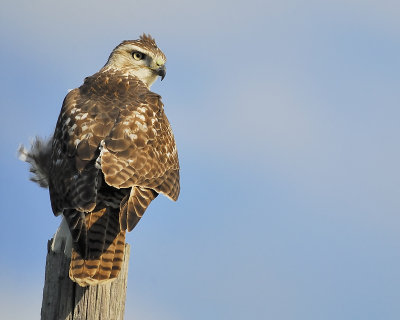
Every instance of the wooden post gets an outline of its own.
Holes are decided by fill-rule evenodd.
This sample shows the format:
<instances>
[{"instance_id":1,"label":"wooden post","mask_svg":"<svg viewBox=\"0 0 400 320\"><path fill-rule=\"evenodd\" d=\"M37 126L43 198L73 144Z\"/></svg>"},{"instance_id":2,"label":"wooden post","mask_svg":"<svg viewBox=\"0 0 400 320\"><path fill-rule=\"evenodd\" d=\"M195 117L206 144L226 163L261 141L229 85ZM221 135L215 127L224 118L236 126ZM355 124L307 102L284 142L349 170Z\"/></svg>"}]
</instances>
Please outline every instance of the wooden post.
<instances>
[{"instance_id":1,"label":"wooden post","mask_svg":"<svg viewBox=\"0 0 400 320\"><path fill-rule=\"evenodd\" d=\"M70 258L66 257L64 253L65 242L62 243L60 252L56 252L51 249L52 240L48 241L48 252L46 260L45 282L43 292L43 297L41 315L41 320L123 320L124 315L128 269L130 250L130 246L126 244L122 268L117 279L111 282L99 285L85 287L81 287L71 280L68 275L70 262Z\"/></svg>"}]
</instances>

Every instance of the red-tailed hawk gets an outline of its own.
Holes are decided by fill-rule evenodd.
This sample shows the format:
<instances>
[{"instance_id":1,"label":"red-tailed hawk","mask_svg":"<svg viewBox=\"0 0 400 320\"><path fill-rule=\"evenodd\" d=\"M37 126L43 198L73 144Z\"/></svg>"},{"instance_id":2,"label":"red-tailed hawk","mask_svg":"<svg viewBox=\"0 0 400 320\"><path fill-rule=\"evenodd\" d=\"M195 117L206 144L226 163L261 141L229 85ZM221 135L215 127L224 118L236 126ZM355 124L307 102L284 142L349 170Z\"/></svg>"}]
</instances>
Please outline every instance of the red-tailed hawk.
<instances>
[{"instance_id":1,"label":"red-tailed hawk","mask_svg":"<svg viewBox=\"0 0 400 320\"><path fill-rule=\"evenodd\" d=\"M20 154L21 159L31 163L32 179L44 187L48 187L53 211L55 215L63 215L64 219L56 235L63 232L62 227L67 225L73 241L70 270L70 278L82 286L95 284L116 278L121 268L125 244L125 232L134 228L151 202L160 193L173 200L177 200L180 188L179 181L179 163L174 137L163 107L160 96L150 91L150 87L159 76L163 79L166 72L165 66L166 58L150 35L142 35L139 40L124 41L113 50L106 64L100 71L85 79L80 87L69 92L64 100L54 134L47 143L38 139L33 143L30 152L21 147Z\"/></svg>"}]
</instances>

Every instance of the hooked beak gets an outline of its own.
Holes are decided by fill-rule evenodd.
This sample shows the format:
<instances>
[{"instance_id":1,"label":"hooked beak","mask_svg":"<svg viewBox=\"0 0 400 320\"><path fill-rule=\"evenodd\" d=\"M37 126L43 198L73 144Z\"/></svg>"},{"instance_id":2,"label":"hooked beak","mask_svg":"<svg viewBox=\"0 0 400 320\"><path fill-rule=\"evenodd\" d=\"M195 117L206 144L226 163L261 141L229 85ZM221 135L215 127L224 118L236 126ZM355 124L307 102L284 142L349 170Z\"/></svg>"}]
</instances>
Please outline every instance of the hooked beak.
<instances>
[{"instance_id":1,"label":"hooked beak","mask_svg":"<svg viewBox=\"0 0 400 320\"><path fill-rule=\"evenodd\" d=\"M160 67L157 70L157 74L161 77L161 81L163 80L166 74L166 69L164 65Z\"/></svg>"}]
</instances>

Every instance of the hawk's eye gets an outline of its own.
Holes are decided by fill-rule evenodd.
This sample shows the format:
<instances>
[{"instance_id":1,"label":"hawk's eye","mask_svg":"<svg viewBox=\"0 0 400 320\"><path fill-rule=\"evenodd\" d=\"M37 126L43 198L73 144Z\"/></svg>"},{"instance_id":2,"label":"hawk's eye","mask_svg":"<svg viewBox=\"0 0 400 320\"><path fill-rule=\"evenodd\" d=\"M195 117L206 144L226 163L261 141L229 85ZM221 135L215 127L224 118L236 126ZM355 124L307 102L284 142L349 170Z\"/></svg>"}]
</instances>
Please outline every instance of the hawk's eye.
<instances>
[{"instance_id":1,"label":"hawk's eye","mask_svg":"<svg viewBox=\"0 0 400 320\"><path fill-rule=\"evenodd\" d=\"M138 61L144 59L145 57L145 55L143 53L139 52L133 52L132 55L134 59Z\"/></svg>"}]
</instances>

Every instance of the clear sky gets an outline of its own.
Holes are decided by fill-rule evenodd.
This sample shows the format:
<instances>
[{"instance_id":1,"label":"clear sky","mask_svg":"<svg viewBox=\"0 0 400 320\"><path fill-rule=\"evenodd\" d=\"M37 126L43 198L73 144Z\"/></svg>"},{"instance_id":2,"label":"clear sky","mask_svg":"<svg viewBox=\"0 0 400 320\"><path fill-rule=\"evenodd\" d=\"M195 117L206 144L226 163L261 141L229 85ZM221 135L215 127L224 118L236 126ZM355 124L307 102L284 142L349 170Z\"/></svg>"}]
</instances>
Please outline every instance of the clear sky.
<instances>
[{"instance_id":1,"label":"clear sky","mask_svg":"<svg viewBox=\"0 0 400 320\"><path fill-rule=\"evenodd\" d=\"M151 88L161 95L176 137L181 165L181 196L176 204L160 196L153 202L138 226L127 238L132 247L125 319L165 320L188 319L254 319L307 320L400 319L400 124L400 4L396 1L351 0L303 1L135 1L18 1L4 0L0 12L1 116L0 121L1 167L0 260L0 319L38 319L40 314L47 239L51 238L61 220L52 215L47 191L28 181L27 165L17 160L16 151L19 143L27 144L30 137L51 135L65 94L103 66L111 50L123 39L137 39L142 32L151 33L168 58L166 78Z\"/></svg>"}]
</instances>

